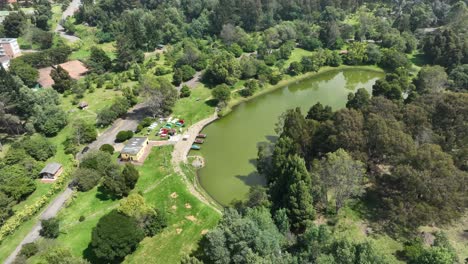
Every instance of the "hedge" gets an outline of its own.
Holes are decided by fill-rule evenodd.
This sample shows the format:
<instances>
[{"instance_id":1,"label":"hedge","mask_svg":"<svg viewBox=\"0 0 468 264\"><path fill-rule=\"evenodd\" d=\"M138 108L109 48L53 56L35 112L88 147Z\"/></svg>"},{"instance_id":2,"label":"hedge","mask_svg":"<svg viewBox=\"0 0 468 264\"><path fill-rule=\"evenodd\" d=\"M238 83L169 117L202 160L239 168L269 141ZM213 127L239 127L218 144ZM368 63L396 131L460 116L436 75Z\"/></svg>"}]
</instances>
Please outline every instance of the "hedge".
<instances>
[{"instance_id":1,"label":"hedge","mask_svg":"<svg viewBox=\"0 0 468 264\"><path fill-rule=\"evenodd\" d=\"M61 177L60 177L54 182L52 187L47 193L40 197L38 201L31 205L26 206L20 210L16 211L14 215L8 219L0 229L0 245L6 237L14 232L21 224L30 219L37 213L46 205L47 205L52 197L59 192L62 191L68 182L70 173L65 170Z\"/></svg>"}]
</instances>

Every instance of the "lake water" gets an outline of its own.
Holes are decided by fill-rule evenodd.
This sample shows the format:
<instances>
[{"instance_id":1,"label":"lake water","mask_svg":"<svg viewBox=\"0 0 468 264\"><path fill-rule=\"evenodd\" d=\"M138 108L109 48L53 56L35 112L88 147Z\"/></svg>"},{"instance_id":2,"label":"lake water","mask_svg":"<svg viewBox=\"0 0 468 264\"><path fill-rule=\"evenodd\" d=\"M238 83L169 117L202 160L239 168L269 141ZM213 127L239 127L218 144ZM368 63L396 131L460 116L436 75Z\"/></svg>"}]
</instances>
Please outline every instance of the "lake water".
<instances>
[{"instance_id":1,"label":"lake water","mask_svg":"<svg viewBox=\"0 0 468 264\"><path fill-rule=\"evenodd\" d=\"M239 105L229 114L206 127L202 132L208 135L199 153L204 156L207 165L199 171L199 179L202 186L213 198L223 205L227 205L234 199L244 199L251 185L264 184L266 179L256 173L254 162L257 156L257 145L261 142L266 142L275 138L274 128L279 116L288 109L300 106L305 116L310 107L318 102L330 106L335 110L345 107L348 94L364 87L370 92L375 81L383 77L383 73L368 70L356 69L348 69L327 72L274 91Z\"/></svg>"}]
</instances>

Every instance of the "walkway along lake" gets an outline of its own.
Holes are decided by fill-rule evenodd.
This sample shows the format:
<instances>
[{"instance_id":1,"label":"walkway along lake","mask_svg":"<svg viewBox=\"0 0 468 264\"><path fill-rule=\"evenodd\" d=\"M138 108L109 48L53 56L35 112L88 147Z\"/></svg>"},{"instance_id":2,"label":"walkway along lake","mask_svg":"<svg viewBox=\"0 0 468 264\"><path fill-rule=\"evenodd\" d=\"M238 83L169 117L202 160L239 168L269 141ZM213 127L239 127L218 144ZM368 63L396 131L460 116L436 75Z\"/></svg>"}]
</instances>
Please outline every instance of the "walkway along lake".
<instances>
[{"instance_id":1,"label":"walkway along lake","mask_svg":"<svg viewBox=\"0 0 468 264\"><path fill-rule=\"evenodd\" d=\"M310 107L317 102L330 106L335 110L345 107L348 94L364 87L370 92L374 82L385 75L381 72L359 69L345 69L325 72L291 85L276 90L239 105L229 114L206 127L202 132L208 136L200 152L205 158L206 166L199 170L199 179L202 186L214 199L223 205L227 205L234 199L244 199L251 185L265 184L265 179L256 173L255 162L257 155L257 145L261 142L265 142L275 140L276 136L274 129L280 115L288 109L300 106L305 116Z\"/></svg>"}]
</instances>

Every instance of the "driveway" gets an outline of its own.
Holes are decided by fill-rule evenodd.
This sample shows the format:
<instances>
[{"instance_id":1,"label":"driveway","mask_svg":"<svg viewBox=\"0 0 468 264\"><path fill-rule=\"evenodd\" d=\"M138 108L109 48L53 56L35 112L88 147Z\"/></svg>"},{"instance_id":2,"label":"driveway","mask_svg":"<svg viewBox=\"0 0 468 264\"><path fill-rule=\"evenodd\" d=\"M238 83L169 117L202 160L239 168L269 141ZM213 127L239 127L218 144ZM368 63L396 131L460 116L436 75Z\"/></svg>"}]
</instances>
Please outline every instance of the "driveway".
<instances>
[{"instance_id":1,"label":"driveway","mask_svg":"<svg viewBox=\"0 0 468 264\"><path fill-rule=\"evenodd\" d=\"M42 213L40 216L40 220L55 217L64 204L73 194L73 190L67 187L65 191L59 194L48 206ZM31 243L38 239L40 235L38 234L41 229L41 223L39 220L32 229L15 249L5 261L4 264L11 264L14 260L24 244Z\"/></svg>"},{"instance_id":2,"label":"driveway","mask_svg":"<svg viewBox=\"0 0 468 264\"><path fill-rule=\"evenodd\" d=\"M115 138L118 132L122 130L135 130L139 122L145 117L144 110L144 104L137 104L127 112L124 118L119 119L114 122L112 126L103 133L92 143L88 146L90 150L98 149L103 144L113 144ZM56 216L65 203L73 194L73 190L67 187L64 192L60 193L48 206L40 215L40 219L48 219ZM39 220L32 229L4 262L4 264L12 264L22 247L25 244L33 242L39 238L39 232L41 229L41 224ZM75 158L79 160L84 156L80 152Z\"/></svg>"},{"instance_id":3,"label":"driveway","mask_svg":"<svg viewBox=\"0 0 468 264\"><path fill-rule=\"evenodd\" d=\"M72 0L67 8L62 14L61 20L64 21L70 16L72 16L79 8L81 4L81 0ZM55 32L59 33L62 37L73 43L79 40L81 39L77 37L76 36L67 34L64 29L60 23L58 23Z\"/></svg>"},{"instance_id":4,"label":"driveway","mask_svg":"<svg viewBox=\"0 0 468 264\"><path fill-rule=\"evenodd\" d=\"M124 117L116 120L108 129L98 136L96 140L88 145L88 151L95 150L99 149L103 144L107 144L114 145L114 141L118 132L124 130L128 130L135 131L138 125L146 116L144 109L144 103L140 103L131 108ZM81 160L83 155L81 152L77 154L76 159Z\"/></svg>"}]
</instances>

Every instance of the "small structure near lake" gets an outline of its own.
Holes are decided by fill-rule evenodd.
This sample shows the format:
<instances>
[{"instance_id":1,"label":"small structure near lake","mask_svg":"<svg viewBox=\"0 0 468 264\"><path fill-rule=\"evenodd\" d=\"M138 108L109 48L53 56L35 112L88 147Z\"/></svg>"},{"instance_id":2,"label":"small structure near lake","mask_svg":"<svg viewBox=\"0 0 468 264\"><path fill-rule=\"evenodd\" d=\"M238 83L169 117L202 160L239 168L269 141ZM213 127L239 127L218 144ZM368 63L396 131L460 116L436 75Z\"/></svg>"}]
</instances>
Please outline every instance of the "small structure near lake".
<instances>
[{"instance_id":1,"label":"small structure near lake","mask_svg":"<svg viewBox=\"0 0 468 264\"><path fill-rule=\"evenodd\" d=\"M139 161L145 152L145 150L148 144L148 138L146 137L134 137L129 140L122 150L121 153L120 157L122 161Z\"/></svg>"},{"instance_id":2,"label":"small structure near lake","mask_svg":"<svg viewBox=\"0 0 468 264\"><path fill-rule=\"evenodd\" d=\"M42 179L41 181L47 183L54 182L63 171L63 168L61 164L59 163L54 162L52 163L48 163L41 171L39 175L43 178Z\"/></svg>"}]
</instances>

